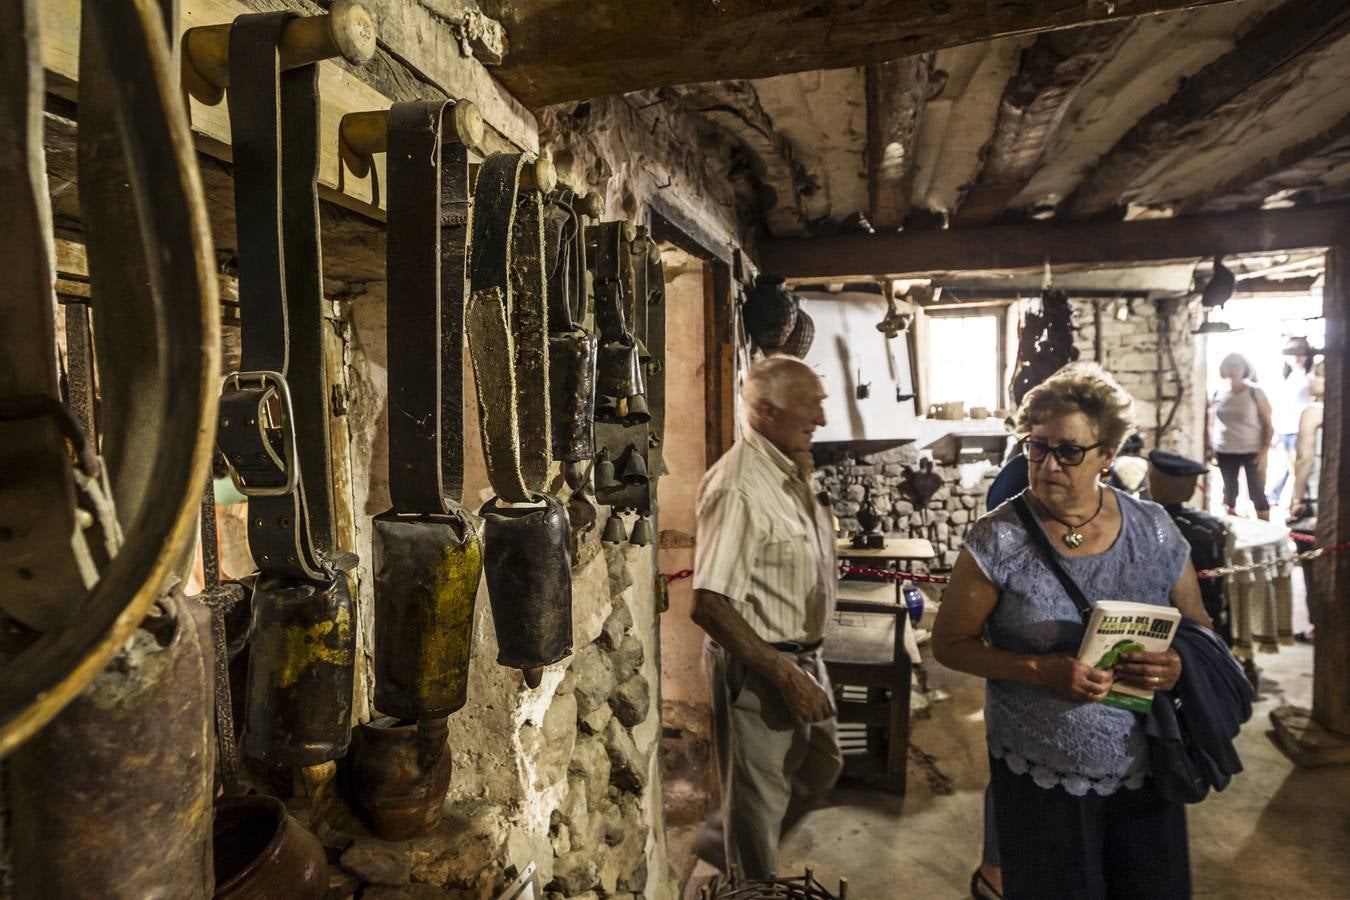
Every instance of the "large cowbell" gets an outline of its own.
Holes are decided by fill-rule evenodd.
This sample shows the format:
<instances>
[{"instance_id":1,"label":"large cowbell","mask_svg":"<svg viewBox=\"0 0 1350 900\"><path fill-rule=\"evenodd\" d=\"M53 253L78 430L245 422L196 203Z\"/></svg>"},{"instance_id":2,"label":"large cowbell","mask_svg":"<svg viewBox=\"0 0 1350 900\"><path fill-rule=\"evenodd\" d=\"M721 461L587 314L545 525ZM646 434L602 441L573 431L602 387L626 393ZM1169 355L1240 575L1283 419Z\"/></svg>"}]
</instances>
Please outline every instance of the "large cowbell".
<instances>
[{"instance_id":1,"label":"large cowbell","mask_svg":"<svg viewBox=\"0 0 1350 900\"><path fill-rule=\"evenodd\" d=\"M213 659L208 612L195 601L170 592L159 601L160 612L153 612L90 686L8 758L14 895L21 900L32 898L209 898L212 892L211 817L215 757L211 715Z\"/></svg>"},{"instance_id":2,"label":"large cowbell","mask_svg":"<svg viewBox=\"0 0 1350 900\"><path fill-rule=\"evenodd\" d=\"M381 712L398 718L417 719L447 716L462 707L466 701L475 599L483 566L483 546L467 510L452 503L452 512L444 515L399 514L391 510L374 518L375 610L374 653L375 675L375 706Z\"/></svg>"},{"instance_id":3,"label":"large cowbell","mask_svg":"<svg viewBox=\"0 0 1350 900\"><path fill-rule=\"evenodd\" d=\"M499 648L498 663L523 670L531 684L537 684L538 669L566 658L572 651L572 595L570 553L571 536L568 515L562 504L551 495L535 494L534 501L542 501L542 506L501 506L495 497L479 510L485 524L485 574Z\"/></svg>"},{"instance_id":4,"label":"large cowbell","mask_svg":"<svg viewBox=\"0 0 1350 900\"><path fill-rule=\"evenodd\" d=\"M273 764L296 766L314 765L342 757L350 741L355 643L352 601L345 572L337 571L332 580L322 584L285 576L260 574L254 590L254 633L250 647L246 701L246 729L242 748L248 756Z\"/></svg>"}]
</instances>

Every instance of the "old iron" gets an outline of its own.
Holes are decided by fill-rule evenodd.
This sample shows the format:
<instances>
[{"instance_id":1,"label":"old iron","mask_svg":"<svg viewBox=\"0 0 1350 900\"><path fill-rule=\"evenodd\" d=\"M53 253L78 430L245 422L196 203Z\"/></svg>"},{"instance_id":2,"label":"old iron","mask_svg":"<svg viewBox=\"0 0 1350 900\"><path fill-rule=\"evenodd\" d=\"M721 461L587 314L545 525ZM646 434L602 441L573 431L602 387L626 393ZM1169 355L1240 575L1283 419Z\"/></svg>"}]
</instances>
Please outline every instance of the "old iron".
<instances>
[{"instance_id":1,"label":"old iron","mask_svg":"<svg viewBox=\"0 0 1350 900\"><path fill-rule=\"evenodd\" d=\"M210 807L214 786L212 653L209 614L195 601L174 593L165 595L104 672L44 728L8 756L15 898L207 898L212 888Z\"/></svg>"},{"instance_id":2,"label":"old iron","mask_svg":"<svg viewBox=\"0 0 1350 900\"><path fill-rule=\"evenodd\" d=\"M452 775L452 762L448 742L448 723L446 717L415 720L381 717L355 727L350 751L341 766L347 796L362 822L379 838L390 841L405 840L427 833L441 821L441 811Z\"/></svg>"},{"instance_id":3,"label":"old iron","mask_svg":"<svg viewBox=\"0 0 1350 900\"><path fill-rule=\"evenodd\" d=\"M625 538L625 529L622 518L615 512L611 512L606 521L601 538L602 542L614 544L618 544L624 542Z\"/></svg>"},{"instance_id":4,"label":"old iron","mask_svg":"<svg viewBox=\"0 0 1350 900\"><path fill-rule=\"evenodd\" d=\"M455 515L416 515L387 512L374 518L375 602L374 654L376 708L391 715L413 719L445 716L461 708L466 701L474 607L483 564L482 544L468 511L456 505Z\"/></svg>"},{"instance_id":5,"label":"old iron","mask_svg":"<svg viewBox=\"0 0 1350 900\"><path fill-rule=\"evenodd\" d=\"M254 633L250 644L245 709L244 753L255 759L279 765L308 766L342 757L350 740L355 642L352 602L345 572L338 571L329 583L315 583L286 576L259 574L254 591Z\"/></svg>"},{"instance_id":6,"label":"old iron","mask_svg":"<svg viewBox=\"0 0 1350 900\"><path fill-rule=\"evenodd\" d=\"M271 900L282 897L292 900L322 900L328 891L328 863L322 846L316 837L287 812L286 807L273 796L251 795L243 797L222 799L216 805L212 841L212 853L216 878L214 897L218 900Z\"/></svg>"},{"instance_id":7,"label":"old iron","mask_svg":"<svg viewBox=\"0 0 1350 900\"><path fill-rule=\"evenodd\" d=\"M645 387L638 347L631 339L608 342L600 346L597 364L596 389L597 400L595 413L597 420L623 423L620 401L626 404L632 398L644 393Z\"/></svg>"},{"instance_id":8,"label":"old iron","mask_svg":"<svg viewBox=\"0 0 1350 900\"><path fill-rule=\"evenodd\" d=\"M630 425L639 425L649 423L651 418L647 400L644 394L637 394L628 398L625 413L623 417L624 423Z\"/></svg>"},{"instance_id":9,"label":"old iron","mask_svg":"<svg viewBox=\"0 0 1350 900\"><path fill-rule=\"evenodd\" d=\"M597 493L614 489L620 487L621 483L617 478L615 466L607 449L602 448L596 458L594 479L595 489Z\"/></svg>"},{"instance_id":10,"label":"old iron","mask_svg":"<svg viewBox=\"0 0 1350 900\"><path fill-rule=\"evenodd\" d=\"M629 543L635 546L647 546L653 543L652 523L648 517L641 517L634 525L629 539Z\"/></svg>"},{"instance_id":11,"label":"old iron","mask_svg":"<svg viewBox=\"0 0 1350 900\"><path fill-rule=\"evenodd\" d=\"M639 486L647 484L649 480L649 476L644 456L637 446L631 444L624 455L619 477L622 484L630 486Z\"/></svg>"},{"instance_id":12,"label":"old iron","mask_svg":"<svg viewBox=\"0 0 1350 900\"><path fill-rule=\"evenodd\" d=\"M555 460L573 462L592 458L595 454L594 425L596 406L596 383L598 344L596 336L586 331L561 332L549 335L552 453Z\"/></svg>"},{"instance_id":13,"label":"old iron","mask_svg":"<svg viewBox=\"0 0 1350 900\"><path fill-rule=\"evenodd\" d=\"M494 497L479 510L484 522L484 570L499 648L498 663L526 671L528 680L537 678L537 670L563 659L572 652L572 593L570 556L571 540L569 520L564 506L551 495L538 494L530 506L504 506Z\"/></svg>"}]
</instances>

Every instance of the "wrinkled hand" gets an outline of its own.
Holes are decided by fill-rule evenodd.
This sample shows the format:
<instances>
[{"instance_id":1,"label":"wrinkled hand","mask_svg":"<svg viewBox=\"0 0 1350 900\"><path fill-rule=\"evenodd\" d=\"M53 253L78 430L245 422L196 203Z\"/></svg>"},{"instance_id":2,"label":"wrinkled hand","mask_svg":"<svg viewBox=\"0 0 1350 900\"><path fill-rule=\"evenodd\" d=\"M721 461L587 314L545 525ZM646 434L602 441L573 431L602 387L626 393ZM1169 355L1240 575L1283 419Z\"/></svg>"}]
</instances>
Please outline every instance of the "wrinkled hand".
<instances>
[{"instance_id":1,"label":"wrinkled hand","mask_svg":"<svg viewBox=\"0 0 1350 900\"><path fill-rule=\"evenodd\" d=\"M804 723L818 722L833 717L835 713L832 698L819 683L785 656L776 683L788 708L795 718Z\"/></svg>"},{"instance_id":2,"label":"wrinkled hand","mask_svg":"<svg viewBox=\"0 0 1350 900\"><path fill-rule=\"evenodd\" d=\"M1115 674L1121 681L1136 687L1155 690L1170 690L1176 685L1181 673L1182 666L1180 657L1175 650L1170 649L1161 653L1135 652L1122 654L1119 662L1115 668Z\"/></svg>"},{"instance_id":3,"label":"wrinkled hand","mask_svg":"<svg viewBox=\"0 0 1350 900\"><path fill-rule=\"evenodd\" d=\"M1041 683L1050 687L1071 699L1083 702L1098 702L1107 696L1113 680L1113 671L1096 669L1078 659L1072 654L1048 654L1039 658L1038 669Z\"/></svg>"}]
</instances>

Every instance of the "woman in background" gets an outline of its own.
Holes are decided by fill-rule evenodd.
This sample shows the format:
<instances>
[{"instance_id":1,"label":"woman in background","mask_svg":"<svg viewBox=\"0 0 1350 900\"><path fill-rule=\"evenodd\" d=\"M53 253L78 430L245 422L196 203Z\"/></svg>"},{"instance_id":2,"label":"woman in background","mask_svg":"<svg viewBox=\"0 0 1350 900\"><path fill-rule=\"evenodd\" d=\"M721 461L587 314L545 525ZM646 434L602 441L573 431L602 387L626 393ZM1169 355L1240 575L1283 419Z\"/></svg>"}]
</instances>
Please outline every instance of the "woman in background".
<instances>
[{"instance_id":1,"label":"woman in background","mask_svg":"<svg viewBox=\"0 0 1350 900\"><path fill-rule=\"evenodd\" d=\"M1284 376L1274 404L1272 419L1276 434L1276 443L1282 452L1284 468L1278 480L1267 490L1267 501L1273 505L1279 503L1284 488L1294 469L1299 426L1302 413L1313 402L1312 391L1313 350L1305 337L1290 338L1282 352L1288 359L1284 367ZM1296 494L1291 506L1300 499Z\"/></svg>"},{"instance_id":2,"label":"woman in background","mask_svg":"<svg viewBox=\"0 0 1350 900\"><path fill-rule=\"evenodd\" d=\"M1245 472L1248 494L1259 518L1269 520L1269 506L1264 487L1265 462L1275 433L1272 421L1272 406L1264 391L1256 384L1253 370L1247 359L1239 353L1231 353L1220 362L1219 373L1229 384L1215 392L1210 405L1210 433L1213 456L1222 476L1224 505L1229 516L1236 515L1236 504L1239 491L1239 472Z\"/></svg>"}]
</instances>

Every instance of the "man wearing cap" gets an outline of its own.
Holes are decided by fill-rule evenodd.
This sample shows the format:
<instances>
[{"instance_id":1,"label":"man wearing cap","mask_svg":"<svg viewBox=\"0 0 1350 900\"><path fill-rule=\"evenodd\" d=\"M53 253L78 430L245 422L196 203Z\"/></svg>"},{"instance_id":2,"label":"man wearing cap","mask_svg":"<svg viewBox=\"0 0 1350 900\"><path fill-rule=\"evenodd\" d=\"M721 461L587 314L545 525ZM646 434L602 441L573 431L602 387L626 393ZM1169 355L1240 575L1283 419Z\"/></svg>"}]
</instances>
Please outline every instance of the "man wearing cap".
<instances>
[{"instance_id":1,"label":"man wearing cap","mask_svg":"<svg viewBox=\"0 0 1350 900\"><path fill-rule=\"evenodd\" d=\"M835 536L829 510L812 494L809 479L812 432L824 423L824 391L812 368L790 357L769 357L750 368L741 392L749 429L705 474L697 504L698 528L693 583L695 594L693 619L708 635L705 653L713 717L713 735L721 792L721 808L701 833L694 848L701 858L727 872L734 865L745 878L764 879L777 872L779 838L798 817L827 794L842 769L830 683L820 653L825 625L833 611L836 585Z\"/></svg>"},{"instance_id":2,"label":"man wearing cap","mask_svg":"<svg viewBox=\"0 0 1350 900\"><path fill-rule=\"evenodd\" d=\"M1165 508L1190 546L1192 563L1197 571L1216 568L1226 564L1228 530L1222 519L1187 504L1196 491L1199 477L1207 473L1207 468L1204 464L1167 450L1155 449L1147 455L1150 465L1148 481L1151 498ZM1202 600L1216 631L1231 648L1233 642L1231 619L1223 579L1205 579L1200 581Z\"/></svg>"}]
</instances>

